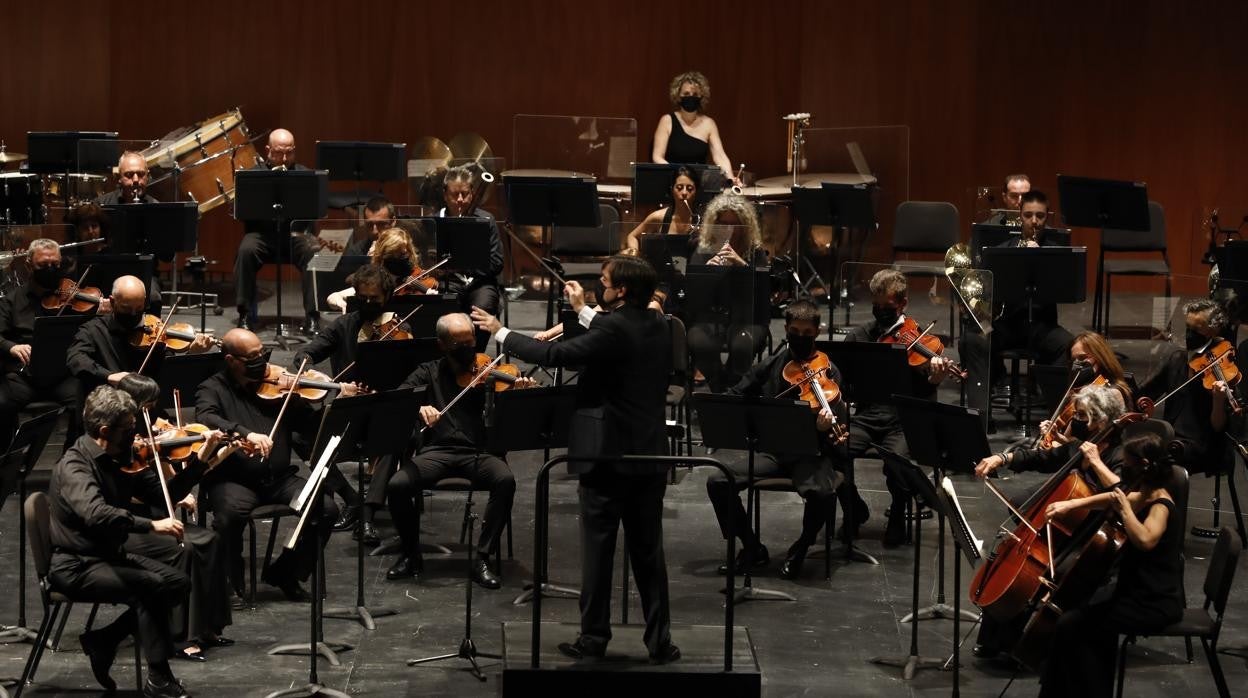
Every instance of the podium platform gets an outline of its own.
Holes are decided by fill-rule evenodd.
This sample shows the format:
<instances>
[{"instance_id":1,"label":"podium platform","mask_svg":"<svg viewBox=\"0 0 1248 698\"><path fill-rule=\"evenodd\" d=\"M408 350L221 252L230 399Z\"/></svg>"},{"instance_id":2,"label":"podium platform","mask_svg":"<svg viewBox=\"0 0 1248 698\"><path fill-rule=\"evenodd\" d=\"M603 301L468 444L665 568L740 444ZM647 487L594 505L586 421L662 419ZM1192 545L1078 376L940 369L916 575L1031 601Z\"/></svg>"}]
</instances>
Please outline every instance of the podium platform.
<instances>
[{"instance_id":1,"label":"podium platform","mask_svg":"<svg viewBox=\"0 0 1248 698\"><path fill-rule=\"evenodd\" d=\"M719 698L761 696L761 672L747 626L735 626L733 634L733 672L724 672L724 627L720 625L672 625L672 637L683 653L681 660L665 665L650 664L643 641L644 625L612 625L613 636L604 659L577 662L558 652L558 643L575 640L580 629L577 623L544 622L541 629L540 668L531 667L532 622L506 622L502 624L503 656L502 696L562 695L592 695L596 698L623 696L634 698L648 691L655 695L672 695L680 691L695 691L694 695L713 695Z\"/></svg>"}]
</instances>

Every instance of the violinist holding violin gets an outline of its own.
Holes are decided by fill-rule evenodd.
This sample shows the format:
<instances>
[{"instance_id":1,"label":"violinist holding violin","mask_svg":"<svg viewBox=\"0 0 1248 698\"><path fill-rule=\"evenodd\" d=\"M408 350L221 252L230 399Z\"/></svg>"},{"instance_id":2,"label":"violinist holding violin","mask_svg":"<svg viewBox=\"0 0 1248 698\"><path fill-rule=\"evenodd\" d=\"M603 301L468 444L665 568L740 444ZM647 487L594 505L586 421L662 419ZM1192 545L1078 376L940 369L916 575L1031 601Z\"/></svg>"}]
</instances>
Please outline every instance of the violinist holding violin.
<instances>
[{"instance_id":1,"label":"violinist holding violin","mask_svg":"<svg viewBox=\"0 0 1248 698\"><path fill-rule=\"evenodd\" d=\"M41 238L31 242L25 255L32 271L30 278L16 289L0 298L0 353L3 357L4 378L0 385L0 443L8 444L16 427L19 411L36 400L51 400L71 409L70 425L65 444L71 444L80 432L81 410L72 409L78 404L78 380L73 374L53 384L47 385L37 382L26 367L31 360L35 318L54 314L58 311L45 308L43 301L52 297L64 279L61 250L55 241Z\"/></svg>"},{"instance_id":2,"label":"violinist holding violin","mask_svg":"<svg viewBox=\"0 0 1248 698\"><path fill-rule=\"evenodd\" d=\"M1054 417L1040 422L1040 436L1037 443L1041 448L1049 448L1069 441L1073 437L1070 433L1071 419L1075 409L1073 397L1082 388L1089 385L1109 385L1121 393L1125 405L1134 405L1133 395L1136 388L1133 377L1127 375L1109 343L1104 337L1095 332L1085 331L1076 336L1070 350L1072 369L1070 388L1059 405Z\"/></svg>"},{"instance_id":3,"label":"violinist holding violin","mask_svg":"<svg viewBox=\"0 0 1248 698\"><path fill-rule=\"evenodd\" d=\"M392 274L395 279L395 291L402 294L416 294L437 293L438 283L432 274L421 276L424 270L417 265L419 254L407 230L397 227L391 227L381 232L377 240L371 245L369 254L371 264L381 267ZM350 300L357 292L353 285L345 289L331 293L327 298L327 303L335 307L344 313L348 312Z\"/></svg>"},{"instance_id":4,"label":"violinist holding violin","mask_svg":"<svg viewBox=\"0 0 1248 698\"><path fill-rule=\"evenodd\" d=\"M911 388L914 398L935 399L940 382L962 370L951 359L939 353L944 348L936 337L924 331L904 312L908 303L908 278L898 270L884 269L875 273L869 283L872 300L873 320L852 329L845 341L900 343L915 346L911 351ZM853 459L863 456L874 443L907 457L908 447L896 408L890 405L860 402L849 425L847 480L842 500L846 501L844 526L853 530L867 519L868 511L853 485ZM888 490L891 496L890 514L883 541L886 547L904 543L905 529L904 505L909 496L901 476L889 461L885 459L883 470Z\"/></svg>"},{"instance_id":5,"label":"violinist holding violin","mask_svg":"<svg viewBox=\"0 0 1248 698\"><path fill-rule=\"evenodd\" d=\"M805 503L800 536L789 549L780 571L782 578L793 579L799 575L807 551L826 521L844 476L840 471L845 462L843 424L846 411L842 400L828 399L830 409L818 408L816 427L825 437L820 439L820 454L816 456L777 456L765 453L756 454L755 478L789 477ZM802 299L791 303L785 310L786 349L752 368L728 393L772 398L784 396L798 399L800 393L786 377L791 365L799 370L818 361L824 377L833 384L841 383L841 371L814 345L822 324L820 313L811 301ZM738 571L744 570L747 559L756 570L767 567L770 561L768 552L749 522L738 493L747 475L744 463L733 464L735 484L717 472L707 479L707 491L724 537L737 536L743 544L735 565ZM726 573L726 566L721 566L721 573Z\"/></svg>"},{"instance_id":6,"label":"violinist holding violin","mask_svg":"<svg viewBox=\"0 0 1248 698\"><path fill-rule=\"evenodd\" d=\"M262 398L259 394L270 371L269 354L255 333L238 327L227 332L221 341L226 367L200 384L196 394L196 418L210 428L243 436L254 448L254 455L234 453L206 479L201 492L213 514L213 527L226 543L231 578L235 589L243 588L242 537L250 511L261 504L289 504L299 493L306 481L292 462L292 438L296 433L310 441L316 435L321 415L311 402L296 395L287 401ZM296 550L287 550L262 573L262 581L281 590L289 600L307 600L307 593L299 584L310 576L315 562L315 545L326 544L339 511L331 495L323 492L320 506L313 519L318 536L303 536Z\"/></svg>"}]
</instances>

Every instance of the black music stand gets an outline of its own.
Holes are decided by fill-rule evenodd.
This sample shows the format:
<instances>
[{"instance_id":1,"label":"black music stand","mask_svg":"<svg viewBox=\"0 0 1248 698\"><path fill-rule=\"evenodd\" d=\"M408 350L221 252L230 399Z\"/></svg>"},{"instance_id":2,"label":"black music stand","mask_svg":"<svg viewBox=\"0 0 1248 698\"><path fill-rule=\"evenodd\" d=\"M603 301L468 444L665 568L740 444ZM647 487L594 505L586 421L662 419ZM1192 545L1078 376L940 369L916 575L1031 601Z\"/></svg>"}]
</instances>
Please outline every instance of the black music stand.
<instances>
[{"instance_id":1,"label":"black music stand","mask_svg":"<svg viewBox=\"0 0 1248 698\"><path fill-rule=\"evenodd\" d=\"M128 253L109 254L84 254L78 258L78 267L82 269L91 268L87 271L83 285L98 287L104 295L109 295L114 282L122 276L136 276L147 286L155 275L156 263L153 255Z\"/></svg>"},{"instance_id":2,"label":"black music stand","mask_svg":"<svg viewBox=\"0 0 1248 698\"><path fill-rule=\"evenodd\" d=\"M755 455L760 451L782 456L819 454L818 433L815 423L815 414L806 403L783 399L750 397L696 392L693 396L693 408L697 414L704 445L717 450L730 449L747 451L746 504L746 526L753 526L753 496ZM775 600L796 601L795 597L785 592L753 587L752 580L753 550L746 547L742 589L727 589L734 604L750 600Z\"/></svg>"},{"instance_id":3,"label":"black music stand","mask_svg":"<svg viewBox=\"0 0 1248 698\"><path fill-rule=\"evenodd\" d=\"M383 310L396 313L400 317L408 317L407 323L414 338L436 338L436 321L445 314L462 312L460 307L458 294L409 294L392 296ZM413 314L409 315L417 307L421 308Z\"/></svg>"},{"instance_id":4,"label":"black music stand","mask_svg":"<svg viewBox=\"0 0 1248 698\"><path fill-rule=\"evenodd\" d=\"M978 410L926 400L897 396L895 400L910 452L916 462L933 468L933 482L939 482L946 472L969 472L977 462L991 453ZM938 579L937 602L908 617L911 620L946 619L975 621L979 616L946 603L944 591L944 537L945 513L937 509L940 524L939 535ZM955 605L962 591L955 581ZM916 531L920 520L916 515Z\"/></svg>"},{"instance_id":5,"label":"black music stand","mask_svg":"<svg viewBox=\"0 0 1248 698\"><path fill-rule=\"evenodd\" d=\"M406 179L406 143L339 141L316 141L316 169L329 171L329 181L354 181L354 197L352 201L336 201L336 208L346 208L352 205L362 205L371 196L381 195L381 192L363 192L361 186L364 181L384 183Z\"/></svg>"},{"instance_id":6,"label":"black music stand","mask_svg":"<svg viewBox=\"0 0 1248 698\"><path fill-rule=\"evenodd\" d=\"M397 459L406 450L410 436L416 427L420 405L424 400L425 387L417 390L394 390L350 397L339 397L329 404L321 433L343 433L343 449L357 459L358 477L363 480L364 462L372 457L393 456ZM358 516L356 524L357 552L357 592L354 607L331 607L323 611L323 617L357 620L368 630L375 630L374 617L395 615L398 611L392 608L367 608L364 597L364 516ZM392 366L396 382L401 382L406 375L397 376L402 366ZM389 342L372 342L360 344L386 344Z\"/></svg>"},{"instance_id":7,"label":"black music stand","mask_svg":"<svg viewBox=\"0 0 1248 698\"><path fill-rule=\"evenodd\" d=\"M92 317L91 316L54 316L36 317L33 324L33 331L31 361L24 369L36 385L54 385L69 376L69 370L67 364L67 353L80 326Z\"/></svg>"},{"instance_id":8,"label":"black music stand","mask_svg":"<svg viewBox=\"0 0 1248 698\"><path fill-rule=\"evenodd\" d=\"M269 655L296 655L307 654L309 658L309 680L304 686L276 691L268 694L265 698L311 698L315 696L327 696L331 698L350 698L347 694L320 684L317 672L318 656L323 656L334 665L338 665L337 652L353 649L351 645L329 642L324 640L322 610L325 569L323 547L318 539L315 544L316 558L313 568L310 614L310 639L308 643L278 645L268 651ZM328 470L326 469L312 486L308 498L300 511L295 529L285 545L289 549L294 548L303 534L309 518L321 507L321 493ZM325 426L330 409L327 410L321 421L321 427L314 443L320 445L328 443ZM317 471L314 464L312 476L316 476ZM319 535L314 530L311 535Z\"/></svg>"},{"instance_id":9,"label":"black music stand","mask_svg":"<svg viewBox=\"0 0 1248 698\"><path fill-rule=\"evenodd\" d=\"M365 385L374 390L395 390L420 364L442 357L442 352L434 338L423 337L419 339L358 342L356 363L351 372L352 379Z\"/></svg>"},{"instance_id":10,"label":"black music stand","mask_svg":"<svg viewBox=\"0 0 1248 698\"><path fill-rule=\"evenodd\" d=\"M265 221L274 223L279 236L284 237L277 246L276 267L277 322L273 339L270 343L288 349L290 339L285 331L282 309L282 273L280 267L290 256L291 239L289 232L282 229L289 221L318 219L324 216L327 209L328 173L322 170L294 170L280 171L251 169L235 172L234 218L241 221Z\"/></svg>"},{"instance_id":11,"label":"black music stand","mask_svg":"<svg viewBox=\"0 0 1248 698\"><path fill-rule=\"evenodd\" d=\"M162 203L124 203L106 207L110 220L109 237L110 251L116 253L151 253L162 261L170 261L177 252L192 252L197 246L198 208L194 201Z\"/></svg>"},{"instance_id":12,"label":"black music stand","mask_svg":"<svg viewBox=\"0 0 1248 698\"><path fill-rule=\"evenodd\" d=\"M1106 228L1144 232L1148 232L1151 227L1146 183L1140 182L1101 179L1063 175L1058 174L1058 186L1063 224L1072 227Z\"/></svg>"},{"instance_id":13,"label":"black music stand","mask_svg":"<svg viewBox=\"0 0 1248 698\"><path fill-rule=\"evenodd\" d=\"M857 229L868 231L875 229L876 219L872 194L875 186L865 184L849 185L824 182L820 188L791 187L794 215L800 226L804 226L807 233L812 225L827 226L844 230ZM804 260L812 275L798 289L809 294L809 287L817 279L826 290L827 299L830 307L832 290L819 274L813 263L802 253L801 240L808 235L798 234L794 241L794 251L798 269ZM842 279L841 294L848 304L848 280Z\"/></svg>"},{"instance_id":14,"label":"black music stand","mask_svg":"<svg viewBox=\"0 0 1248 698\"><path fill-rule=\"evenodd\" d=\"M1086 247L996 247L983 249L984 268L993 274L993 302L998 304L1028 303L1028 322L1034 321L1031 312L1035 304L1080 303L1086 299Z\"/></svg>"},{"instance_id":15,"label":"black music stand","mask_svg":"<svg viewBox=\"0 0 1248 698\"><path fill-rule=\"evenodd\" d=\"M680 271L675 261L677 259L684 259L687 266L692 247L692 236L688 234L660 234L656 233L641 234L639 242L639 255L653 266L658 276L660 287L667 286L669 299L675 299L683 289Z\"/></svg>"},{"instance_id":16,"label":"black music stand","mask_svg":"<svg viewBox=\"0 0 1248 698\"><path fill-rule=\"evenodd\" d=\"M687 323L704 322L714 322L725 325L738 324L754 324L766 326L770 322L766 315L769 311L770 276L768 271L746 267L730 267L703 265L687 265L681 299L682 307Z\"/></svg>"},{"instance_id":17,"label":"black music stand","mask_svg":"<svg viewBox=\"0 0 1248 698\"><path fill-rule=\"evenodd\" d=\"M444 268L466 271L471 270L488 270L490 266L491 240L495 223L489 219L466 216L467 217L441 218L436 219L436 230L437 254L440 259L451 258Z\"/></svg>"},{"instance_id":18,"label":"black music stand","mask_svg":"<svg viewBox=\"0 0 1248 698\"><path fill-rule=\"evenodd\" d=\"M574 410L577 390L575 386L552 386L519 390L502 391L494 397L494 420L488 431L490 451L494 453L543 450L543 461L548 460L552 449L567 448L568 428ZM538 591L543 597L579 598L580 592L577 588L544 582ZM513 601L513 605L520 605L532 600L535 593L533 585L529 584ZM542 569L540 578L547 579L546 571Z\"/></svg>"},{"instance_id":19,"label":"black music stand","mask_svg":"<svg viewBox=\"0 0 1248 698\"><path fill-rule=\"evenodd\" d=\"M972 224L971 243L970 241L972 255L976 264L981 263L981 252L983 248L1000 246L1009 241L1021 238L1021 231L1019 227L984 223ZM1071 230L1061 228L1044 228L1040 234L1040 238L1057 246L1069 246L1071 241Z\"/></svg>"},{"instance_id":20,"label":"black music stand","mask_svg":"<svg viewBox=\"0 0 1248 698\"><path fill-rule=\"evenodd\" d=\"M117 132L93 131L52 131L48 132L27 132L27 147L28 159L25 171L40 174L66 174L81 172L106 172L116 165L120 158L121 150ZM68 207L69 191L67 186L65 202Z\"/></svg>"}]
</instances>

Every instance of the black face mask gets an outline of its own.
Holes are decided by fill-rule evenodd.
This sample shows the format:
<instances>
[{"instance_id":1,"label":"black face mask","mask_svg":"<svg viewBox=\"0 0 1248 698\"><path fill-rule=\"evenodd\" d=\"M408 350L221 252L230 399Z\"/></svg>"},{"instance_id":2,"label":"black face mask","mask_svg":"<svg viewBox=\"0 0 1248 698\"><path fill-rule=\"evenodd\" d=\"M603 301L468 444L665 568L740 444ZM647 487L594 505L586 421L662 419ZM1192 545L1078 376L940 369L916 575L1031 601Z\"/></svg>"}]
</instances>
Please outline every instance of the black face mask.
<instances>
[{"instance_id":1,"label":"black face mask","mask_svg":"<svg viewBox=\"0 0 1248 698\"><path fill-rule=\"evenodd\" d=\"M405 257L401 258L390 258L383 260L382 266L398 279L403 280L407 279L412 273L414 266L408 258Z\"/></svg>"},{"instance_id":2,"label":"black face mask","mask_svg":"<svg viewBox=\"0 0 1248 698\"><path fill-rule=\"evenodd\" d=\"M1088 440L1092 435L1091 433L1090 422L1076 419L1072 419L1070 426L1070 433L1073 437L1083 441Z\"/></svg>"},{"instance_id":3,"label":"black face mask","mask_svg":"<svg viewBox=\"0 0 1248 698\"><path fill-rule=\"evenodd\" d=\"M886 330L892 327L896 323L900 316L899 311L894 308L877 306L872 305L872 314L876 321L881 331Z\"/></svg>"},{"instance_id":4,"label":"black face mask","mask_svg":"<svg viewBox=\"0 0 1248 698\"><path fill-rule=\"evenodd\" d=\"M372 301L361 301L357 303L356 308L361 318L367 321L374 321L382 315L384 310L383 304Z\"/></svg>"},{"instance_id":5,"label":"black face mask","mask_svg":"<svg viewBox=\"0 0 1248 698\"><path fill-rule=\"evenodd\" d=\"M1185 346L1188 351L1195 351L1203 347L1209 342L1209 338L1202 335L1198 332L1189 328L1185 334Z\"/></svg>"},{"instance_id":6,"label":"black face mask","mask_svg":"<svg viewBox=\"0 0 1248 698\"><path fill-rule=\"evenodd\" d=\"M476 350L475 345L457 345L448 352L448 356L454 365L460 369L465 369L472 366L476 356Z\"/></svg>"},{"instance_id":7,"label":"black face mask","mask_svg":"<svg viewBox=\"0 0 1248 698\"><path fill-rule=\"evenodd\" d=\"M250 359L240 359L243 363L243 373L245 378L252 381L258 381L263 379L266 374L271 352L267 351L260 356Z\"/></svg>"},{"instance_id":8,"label":"black face mask","mask_svg":"<svg viewBox=\"0 0 1248 698\"><path fill-rule=\"evenodd\" d=\"M36 268L32 273L32 279L41 287L47 289L56 289L62 277L60 267Z\"/></svg>"},{"instance_id":9,"label":"black face mask","mask_svg":"<svg viewBox=\"0 0 1248 698\"><path fill-rule=\"evenodd\" d=\"M1077 386L1083 386L1095 379L1096 373L1090 363L1084 362L1076 362L1071 366L1074 373L1074 381Z\"/></svg>"},{"instance_id":10,"label":"black face mask","mask_svg":"<svg viewBox=\"0 0 1248 698\"><path fill-rule=\"evenodd\" d=\"M694 95L688 95L680 97L680 106L682 110L690 113L699 111L701 105L702 99L700 96Z\"/></svg>"},{"instance_id":11,"label":"black face mask","mask_svg":"<svg viewBox=\"0 0 1248 698\"><path fill-rule=\"evenodd\" d=\"M116 434L109 444L110 450L114 451L115 457L120 458L129 454L132 445L138 433L137 428L130 428ZM128 459L121 465L129 465Z\"/></svg>"},{"instance_id":12,"label":"black face mask","mask_svg":"<svg viewBox=\"0 0 1248 698\"><path fill-rule=\"evenodd\" d=\"M143 323L143 313L133 314L114 311L113 316L120 327L127 330L132 330L137 328Z\"/></svg>"},{"instance_id":13,"label":"black face mask","mask_svg":"<svg viewBox=\"0 0 1248 698\"><path fill-rule=\"evenodd\" d=\"M793 356L799 360L808 358L814 354L816 337L800 335L793 333L787 333L786 336L790 351Z\"/></svg>"}]
</instances>

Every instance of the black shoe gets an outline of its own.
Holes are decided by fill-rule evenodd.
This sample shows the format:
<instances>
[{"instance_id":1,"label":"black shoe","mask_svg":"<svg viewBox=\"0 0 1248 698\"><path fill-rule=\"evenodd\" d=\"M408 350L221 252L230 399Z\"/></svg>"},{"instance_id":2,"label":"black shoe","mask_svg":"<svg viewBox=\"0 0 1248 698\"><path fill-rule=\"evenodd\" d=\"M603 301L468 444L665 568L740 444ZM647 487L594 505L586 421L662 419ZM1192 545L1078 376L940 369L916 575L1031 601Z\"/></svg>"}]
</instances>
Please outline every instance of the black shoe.
<instances>
[{"instance_id":1,"label":"black shoe","mask_svg":"<svg viewBox=\"0 0 1248 698\"><path fill-rule=\"evenodd\" d=\"M380 545L380 538L374 524L366 521L363 525L363 542L365 546L374 547ZM352 534L352 540L360 540L359 530L357 529Z\"/></svg>"},{"instance_id":2,"label":"black shoe","mask_svg":"<svg viewBox=\"0 0 1248 698\"><path fill-rule=\"evenodd\" d=\"M311 313L306 316L304 323L300 328L303 334L310 337L319 334L320 325L319 320L319 314L315 313Z\"/></svg>"},{"instance_id":3,"label":"black shoe","mask_svg":"<svg viewBox=\"0 0 1248 698\"><path fill-rule=\"evenodd\" d=\"M491 570L488 559L479 557L473 565L472 572L472 580L477 584L485 589L496 590L501 588L501 581L497 575Z\"/></svg>"},{"instance_id":4,"label":"black shoe","mask_svg":"<svg viewBox=\"0 0 1248 698\"><path fill-rule=\"evenodd\" d=\"M356 506L345 506L342 510L339 517L332 526L332 530L336 532L342 532L355 529L359 514L359 508Z\"/></svg>"},{"instance_id":5,"label":"black shoe","mask_svg":"<svg viewBox=\"0 0 1248 698\"><path fill-rule=\"evenodd\" d=\"M764 569L769 566L770 562L769 554L765 545L759 544L754 550L752 563L752 570ZM745 549L738 552L735 561L735 568L734 572L738 575L743 573L746 565L745 554ZM717 569L718 574L723 575L727 575L727 564L721 564Z\"/></svg>"},{"instance_id":6,"label":"black shoe","mask_svg":"<svg viewBox=\"0 0 1248 698\"><path fill-rule=\"evenodd\" d=\"M190 652L188 647L175 651L173 657L180 660L195 662L207 662L207 657L201 645L198 652Z\"/></svg>"},{"instance_id":7,"label":"black shoe","mask_svg":"<svg viewBox=\"0 0 1248 698\"><path fill-rule=\"evenodd\" d=\"M650 660L652 664L667 664L678 660L682 657L679 647L669 641L666 645L665 645L657 652L650 654Z\"/></svg>"},{"instance_id":8,"label":"black shoe","mask_svg":"<svg viewBox=\"0 0 1248 698\"><path fill-rule=\"evenodd\" d=\"M264 583L278 588L289 602L309 602L311 598L307 591L291 576L275 573L272 566L263 573L261 579Z\"/></svg>"},{"instance_id":9,"label":"black shoe","mask_svg":"<svg viewBox=\"0 0 1248 698\"><path fill-rule=\"evenodd\" d=\"M790 550L780 569L780 575L783 579L792 580L800 576L806 553L805 547L798 550Z\"/></svg>"},{"instance_id":10,"label":"black shoe","mask_svg":"<svg viewBox=\"0 0 1248 698\"><path fill-rule=\"evenodd\" d=\"M165 679L154 677L150 671L144 684L142 694L147 698L190 698L190 694L185 689L176 679Z\"/></svg>"},{"instance_id":11,"label":"black shoe","mask_svg":"<svg viewBox=\"0 0 1248 698\"><path fill-rule=\"evenodd\" d=\"M605 646L595 646L585 642L579 637L574 643L559 643L558 648L560 652L566 656L576 660L595 659L599 659L605 656Z\"/></svg>"},{"instance_id":12,"label":"black shoe","mask_svg":"<svg viewBox=\"0 0 1248 698\"><path fill-rule=\"evenodd\" d=\"M993 659L999 656L1000 652L997 648L982 644L976 644L972 650L972 654L976 657L982 659Z\"/></svg>"},{"instance_id":13,"label":"black shoe","mask_svg":"<svg viewBox=\"0 0 1248 698\"><path fill-rule=\"evenodd\" d=\"M97 681L106 691L111 692L116 690L116 684L110 675L110 670L116 655L117 646L101 642L101 638L94 632L88 632L79 636L80 645L89 659L92 672Z\"/></svg>"},{"instance_id":14,"label":"black shoe","mask_svg":"<svg viewBox=\"0 0 1248 698\"><path fill-rule=\"evenodd\" d=\"M394 565L387 572L385 577L389 580L396 580L410 578L419 578L423 565L423 559L418 555L401 555Z\"/></svg>"},{"instance_id":15,"label":"black shoe","mask_svg":"<svg viewBox=\"0 0 1248 698\"><path fill-rule=\"evenodd\" d=\"M890 548L899 546L905 544L906 528L906 518L904 505L895 501L890 508L890 512L883 539L884 546Z\"/></svg>"}]
</instances>

